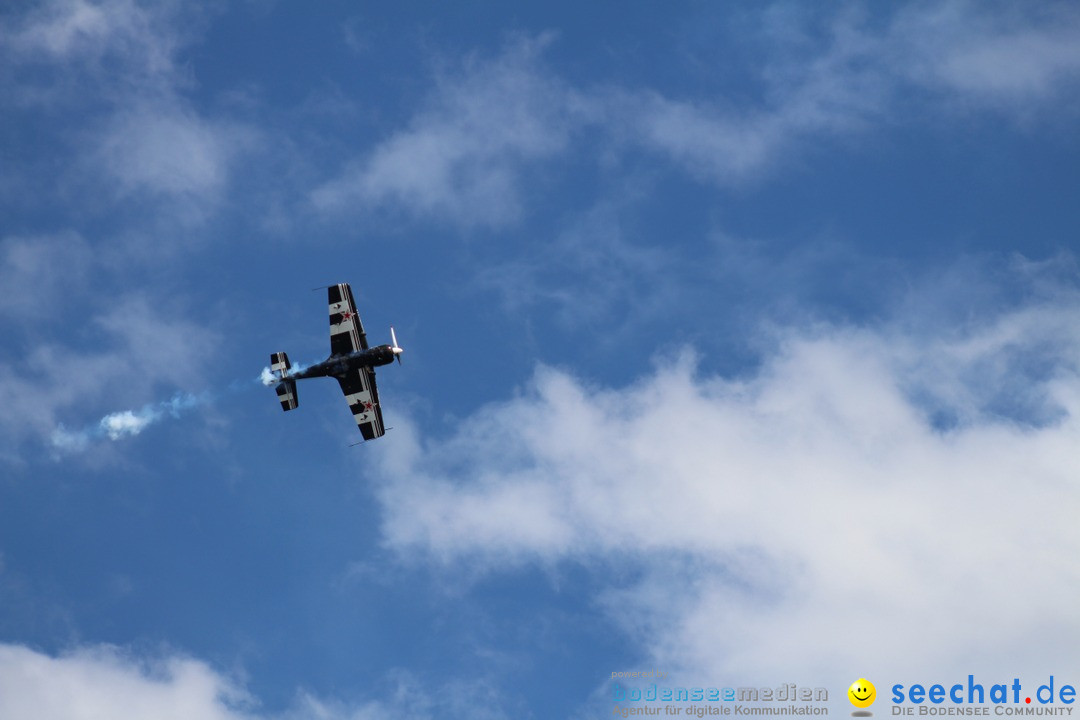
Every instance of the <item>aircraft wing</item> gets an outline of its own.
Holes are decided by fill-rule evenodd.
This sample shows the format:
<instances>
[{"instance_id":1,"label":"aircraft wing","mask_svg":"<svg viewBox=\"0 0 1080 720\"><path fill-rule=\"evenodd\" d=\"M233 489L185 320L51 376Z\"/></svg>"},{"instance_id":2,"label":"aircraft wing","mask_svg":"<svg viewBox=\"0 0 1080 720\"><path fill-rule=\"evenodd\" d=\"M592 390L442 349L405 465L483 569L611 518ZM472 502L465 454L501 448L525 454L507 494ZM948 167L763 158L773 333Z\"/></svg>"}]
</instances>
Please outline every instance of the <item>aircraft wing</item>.
<instances>
[{"instance_id":1,"label":"aircraft wing","mask_svg":"<svg viewBox=\"0 0 1080 720\"><path fill-rule=\"evenodd\" d=\"M337 379L360 431L366 441L383 436L385 432L374 372L370 367L360 367L349 371L346 377Z\"/></svg>"},{"instance_id":2,"label":"aircraft wing","mask_svg":"<svg viewBox=\"0 0 1080 720\"><path fill-rule=\"evenodd\" d=\"M349 284L343 283L329 287L328 292L331 350L331 355L345 355L362 350L369 349L360 317L357 313L353 296ZM372 378L372 388L375 383Z\"/></svg>"}]
</instances>

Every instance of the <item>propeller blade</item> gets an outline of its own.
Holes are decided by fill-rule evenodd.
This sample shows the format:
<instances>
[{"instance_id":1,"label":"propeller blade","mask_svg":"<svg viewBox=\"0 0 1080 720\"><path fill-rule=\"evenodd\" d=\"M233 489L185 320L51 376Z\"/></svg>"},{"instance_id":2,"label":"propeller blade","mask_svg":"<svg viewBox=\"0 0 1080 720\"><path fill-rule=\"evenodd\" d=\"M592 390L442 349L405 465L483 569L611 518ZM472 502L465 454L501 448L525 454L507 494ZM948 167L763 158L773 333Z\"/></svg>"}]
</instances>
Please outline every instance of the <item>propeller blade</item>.
<instances>
[{"instance_id":1,"label":"propeller blade","mask_svg":"<svg viewBox=\"0 0 1080 720\"><path fill-rule=\"evenodd\" d=\"M399 365L401 364L401 354L404 350L399 346L393 326L392 325L390 329L392 341L392 350Z\"/></svg>"}]
</instances>

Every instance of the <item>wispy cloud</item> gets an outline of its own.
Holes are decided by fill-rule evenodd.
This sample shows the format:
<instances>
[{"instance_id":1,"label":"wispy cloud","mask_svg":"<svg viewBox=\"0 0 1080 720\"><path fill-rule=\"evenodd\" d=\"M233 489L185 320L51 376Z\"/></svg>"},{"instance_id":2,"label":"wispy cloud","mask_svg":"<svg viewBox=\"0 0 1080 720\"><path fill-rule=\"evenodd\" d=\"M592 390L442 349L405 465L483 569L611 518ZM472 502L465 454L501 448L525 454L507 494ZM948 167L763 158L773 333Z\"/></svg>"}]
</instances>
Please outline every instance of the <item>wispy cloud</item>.
<instances>
[{"instance_id":1,"label":"wispy cloud","mask_svg":"<svg viewBox=\"0 0 1080 720\"><path fill-rule=\"evenodd\" d=\"M622 197L602 202L577 216L557 231L548 243L518 250L512 260L477 259L476 280L478 287L498 293L509 314L518 314L534 305L555 307L553 317L565 326L594 326L604 323L605 339L619 335L620 328L612 326L611 315L618 314L637 326L658 312L665 312L678 284L688 277L681 271L686 269L674 249L657 247L636 236L631 228L632 208L645 192L641 188L626 187Z\"/></svg>"},{"instance_id":2,"label":"wispy cloud","mask_svg":"<svg viewBox=\"0 0 1080 720\"><path fill-rule=\"evenodd\" d=\"M12 15L0 27L0 53L13 76L4 79L10 91L4 103L40 124L44 119L56 132L49 152L70 155L61 177L51 177L50 187L60 181L69 190L96 204L140 193L163 204L156 211L175 210L179 219L202 219L215 205L219 192L231 175L237 153L250 148L256 134L251 126L203 112L189 99L193 84L179 54L190 40L189 29L196 24L200 11L170 3L148 5L122 0L93 3L80 0L55 0L25 13ZM31 177L42 169L30 165L22 170Z\"/></svg>"},{"instance_id":3,"label":"wispy cloud","mask_svg":"<svg viewBox=\"0 0 1080 720\"><path fill-rule=\"evenodd\" d=\"M0 238L0 285L5 289L0 298L0 318L28 323L38 323L55 314L58 309L43 300L81 292L95 264L91 245L79 233L67 232L54 235Z\"/></svg>"},{"instance_id":4,"label":"wispy cloud","mask_svg":"<svg viewBox=\"0 0 1080 720\"><path fill-rule=\"evenodd\" d=\"M11 412L0 417L4 435L0 453L15 457L26 440L38 439L51 447L81 437L82 431L53 437L57 427L72 427L72 420L85 418L87 405L125 404L161 394L161 387L183 388L199 382L206 357L190 351L192 347L213 347L215 334L195 323L178 318L158 307L145 295L131 294L108 302L108 308L87 308L83 328L92 340L88 346L82 336L65 335L52 340L39 340L37 334L11 326L11 342L0 355L0 386ZM97 430L124 434L124 427L134 429L157 412L169 413L164 404L152 403ZM187 395L181 393L173 410L183 412ZM61 305L59 312L70 315L72 308ZM98 431L86 433L88 440Z\"/></svg>"},{"instance_id":5,"label":"wispy cloud","mask_svg":"<svg viewBox=\"0 0 1080 720\"><path fill-rule=\"evenodd\" d=\"M1000 9L964 2L916 4L874 14L854 6L814 14L795 4L778 4L747 27L762 91L754 99L724 97L682 98L658 88L579 83L560 77L542 61L544 46L558 39L516 40L501 55L488 59L470 58L458 71L441 73L424 109L415 114L406 127L350 160L344 169L312 191L311 200L317 211L331 213L382 207L426 217L447 218L465 226L501 226L520 220L525 181L547 161L572 155L602 164L635 151L655 152L703 182L724 185L753 183L785 166L825 138L844 146L846 136L861 136L880 125L945 117L956 111L991 112L1014 118L1050 117L1080 82L1080 14L1064 6Z\"/></svg>"},{"instance_id":6,"label":"wispy cloud","mask_svg":"<svg viewBox=\"0 0 1080 720\"><path fill-rule=\"evenodd\" d=\"M260 711L259 703L238 680L222 673L200 660L175 653L147 656L106 645L80 647L55 656L14 644L0 644L0 716L7 718L31 717L42 720L66 720L82 716L89 707L99 716L117 720L143 720L156 717L165 720L375 720L390 717L412 720L454 719L497 720L522 715L502 710L505 702L497 690L481 680L431 686L403 671L390 671L384 681L385 694L368 700L346 702L300 690L288 708L274 712Z\"/></svg>"},{"instance_id":7,"label":"wispy cloud","mask_svg":"<svg viewBox=\"0 0 1080 720\"><path fill-rule=\"evenodd\" d=\"M173 60L182 38L177 14L168 2L149 8L131 0L106 0L102 3L83 0L53 0L36 5L27 12L7 16L0 28L0 49L6 56L9 64L21 67L50 65L59 69L59 73L51 78L65 94L35 93L22 96L22 100L64 102L64 97L79 99L91 88L72 85L73 81L90 79L101 88L117 92L136 88L140 91L158 92L169 89L182 80ZM15 83L14 87L29 92L27 83Z\"/></svg>"},{"instance_id":8,"label":"wispy cloud","mask_svg":"<svg viewBox=\"0 0 1080 720\"><path fill-rule=\"evenodd\" d=\"M886 41L895 59L911 81L953 92L955 99L968 104L988 105L1015 115L1026 116L1041 104L1075 91L1080 80L1080 12L1073 5L1051 3L1023 6L996 3L988 5L959 0L945 3L922 5L900 11Z\"/></svg>"},{"instance_id":9,"label":"wispy cloud","mask_svg":"<svg viewBox=\"0 0 1080 720\"><path fill-rule=\"evenodd\" d=\"M735 110L728 99L682 101L656 92L622 89L612 97L626 110L617 115L625 136L661 153L705 180L726 184L758 179L817 138L828 138L843 146L845 134L861 136L881 125L944 117L956 111L1002 114L1015 119L1050 118L1063 99L1069 114L1077 112L1068 100L1080 82L1080 14L1064 6L1001 8L959 1L940 4L912 4L880 17L852 5L823 17L795 4L778 4L762 15L753 40L760 56L763 93L760 102L740 102Z\"/></svg>"},{"instance_id":10,"label":"wispy cloud","mask_svg":"<svg viewBox=\"0 0 1080 720\"><path fill-rule=\"evenodd\" d=\"M393 135L363 157L355 160L337 177L316 188L311 197L317 210L337 212L357 204L363 207L381 206L446 217L465 225L500 225L517 218L521 211L521 182L523 166L559 155L566 150L572 132L581 125L587 109L562 82L538 70L537 59L547 39L517 41L504 54L493 60L470 58L462 70L440 75L428 104L410 122L407 128Z\"/></svg>"},{"instance_id":11,"label":"wispy cloud","mask_svg":"<svg viewBox=\"0 0 1080 720\"><path fill-rule=\"evenodd\" d=\"M126 194L143 191L164 195L210 200L225 186L233 158L246 144L246 131L237 126L210 120L200 116L184 104L174 100L145 102L118 111L102 127L96 141L96 147L86 160L91 166L102 169L115 181L119 193Z\"/></svg>"}]
</instances>

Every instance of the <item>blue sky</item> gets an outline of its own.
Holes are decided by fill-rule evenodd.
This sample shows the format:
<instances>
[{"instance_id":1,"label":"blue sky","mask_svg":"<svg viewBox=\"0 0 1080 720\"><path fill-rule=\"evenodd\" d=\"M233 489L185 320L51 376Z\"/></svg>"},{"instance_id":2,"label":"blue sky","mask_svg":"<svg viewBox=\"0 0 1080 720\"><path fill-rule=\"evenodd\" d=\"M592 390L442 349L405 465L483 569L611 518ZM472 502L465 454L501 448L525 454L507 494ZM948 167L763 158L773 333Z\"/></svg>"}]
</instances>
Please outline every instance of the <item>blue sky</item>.
<instances>
[{"instance_id":1,"label":"blue sky","mask_svg":"<svg viewBox=\"0 0 1080 720\"><path fill-rule=\"evenodd\" d=\"M7 4L0 12L0 396L0 717L73 718L90 708L114 718L585 718L611 714L611 672L659 668L685 685L826 685L844 713L844 689L859 676L879 684L946 681L972 673L1033 682L1076 676L1080 441L1080 205L1080 13L1072 3L805 3L563 4L155 3L63 1ZM350 281L370 338L387 343L392 323L407 354L378 375L389 435L363 447L339 391L329 380L300 383L300 409L286 416L257 378L274 350L306 364L327 354L324 285Z\"/></svg>"}]
</instances>

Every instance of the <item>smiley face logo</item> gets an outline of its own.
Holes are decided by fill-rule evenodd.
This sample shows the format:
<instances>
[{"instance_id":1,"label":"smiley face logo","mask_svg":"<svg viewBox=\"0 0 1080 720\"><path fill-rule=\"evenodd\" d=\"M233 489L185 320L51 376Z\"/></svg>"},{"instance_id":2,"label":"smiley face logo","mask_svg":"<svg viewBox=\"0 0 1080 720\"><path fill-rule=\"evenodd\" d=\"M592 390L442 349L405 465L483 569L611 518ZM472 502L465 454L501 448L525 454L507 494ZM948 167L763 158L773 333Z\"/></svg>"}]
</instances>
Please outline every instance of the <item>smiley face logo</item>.
<instances>
[{"instance_id":1,"label":"smiley face logo","mask_svg":"<svg viewBox=\"0 0 1080 720\"><path fill-rule=\"evenodd\" d=\"M864 678L860 678L851 685L848 690L848 696L851 703L858 708L867 708L876 700L876 690L873 684Z\"/></svg>"}]
</instances>

